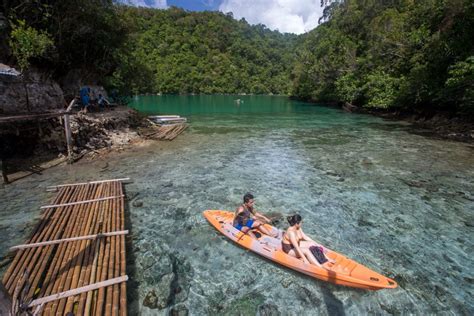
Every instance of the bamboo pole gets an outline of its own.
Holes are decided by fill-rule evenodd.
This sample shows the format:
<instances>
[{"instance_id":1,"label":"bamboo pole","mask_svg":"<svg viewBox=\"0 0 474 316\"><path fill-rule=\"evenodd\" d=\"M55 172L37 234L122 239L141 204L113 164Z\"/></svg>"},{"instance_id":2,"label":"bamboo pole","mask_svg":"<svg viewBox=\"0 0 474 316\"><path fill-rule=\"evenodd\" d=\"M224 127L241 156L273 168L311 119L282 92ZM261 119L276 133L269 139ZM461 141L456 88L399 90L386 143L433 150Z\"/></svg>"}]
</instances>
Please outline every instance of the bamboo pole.
<instances>
[{"instance_id":1,"label":"bamboo pole","mask_svg":"<svg viewBox=\"0 0 474 316\"><path fill-rule=\"evenodd\" d=\"M106 246L106 240L101 240L98 246L98 255L96 255L95 262L93 272L95 272L91 274L91 283L94 282L100 281L100 277L102 269L102 263L105 252ZM98 294L96 290L95 292L90 292L87 296L86 305L84 313L86 315L90 315L91 310L95 311L95 307L97 304L97 298ZM102 208L102 223L101 227L102 231L107 231L107 219L108 213L105 204Z\"/></svg>"},{"instance_id":2,"label":"bamboo pole","mask_svg":"<svg viewBox=\"0 0 474 316\"><path fill-rule=\"evenodd\" d=\"M11 247L10 250L16 250L29 248L40 247L50 245L59 244L65 242L69 242L83 240L88 240L100 238L120 235L124 234L128 234L128 230L124 230L126 231L116 231L108 233L99 234L82 236L55 240L43 242L27 244L24 244Z\"/></svg>"},{"instance_id":3,"label":"bamboo pole","mask_svg":"<svg viewBox=\"0 0 474 316\"><path fill-rule=\"evenodd\" d=\"M30 256L25 264L29 265L25 268L32 272L29 279L30 283L30 288L27 297L31 299L37 290L42 277L52 256L54 246L46 246L48 247L33 249L32 256ZM57 239L62 233L61 227L63 227L67 221L67 213L65 216L59 211L52 213L52 215L47 222L52 224L47 227L45 234L41 234L45 236L45 240L52 237ZM58 219L57 221L54 219Z\"/></svg>"},{"instance_id":4,"label":"bamboo pole","mask_svg":"<svg viewBox=\"0 0 474 316\"><path fill-rule=\"evenodd\" d=\"M87 262L86 270L85 268L81 273L81 278L84 280L89 280L90 276L90 270L91 272L90 263L91 259L93 258L95 266L97 263L97 253L95 250L99 243L95 243L93 247L89 248L95 252L93 252L91 251L89 255L89 259ZM84 294L75 298L74 301L78 303L77 314L83 314L84 304L86 301L87 296L84 292ZM93 212L97 215L94 218L94 222L92 226L92 229L100 234L99 230L101 225L101 213L98 208ZM116 195L116 192L109 192L108 194ZM78 286L82 286L83 282L79 282ZM72 303L68 299L68 304ZM96 270L94 266L94 274ZM105 234L112 234L110 233L102 233ZM94 284L94 281L89 282ZM121 183L119 182L112 182L115 183ZM114 236L109 238L115 238ZM89 302L90 305L90 299Z\"/></svg>"},{"instance_id":5,"label":"bamboo pole","mask_svg":"<svg viewBox=\"0 0 474 316\"><path fill-rule=\"evenodd\" d=\"M86 182L79 183L65 184L58 185L52 186L48 186L47 189L53 189L65 187L76 186L91 184L97 184L109 182L122 181L120 182L130 181L130 178L126 177L128 178L109 179L107 180L102 180Z\"/></svg>"},{"instance_id":6,"label":"bamboo pole","mask_svg":"<svg viewBox=\"0 0 474 316\"><path fill-rule=\"evenodd\" d=\"M33 285L30 290L29 297L34 295L38 286L42 287L38 297L52 295L86 286L91 284L126 275L125 241L124 218L124 204L122 182L118 181L108 181L82 186L74 186L62 187L55 199L55 204L66 204L61 206L47 209L43 216L44 222L37 226L35 233L28 244L12 247L18 251L16 258L18 262L22 258L23 265L8 268L12 271L22 268L33 268L31 275ZM87 315L91 313L99 315L126 315L126 285L117 283L94 291L83 292L53 301L44 303L43 307L36 310L44 315L53 315L71 312ZM105 195L120 196L121 198L102 200L98 197ZM81 201L95 200L90 204L78 203L70 204L70 200ZM27 252L31 254L22 256L18 254ZM7 280L11 278L4 276Z\"/></svg>"},{"instance_id":7,"label":"bamboo pole","mask_svg":"<svg viewBox=\"0 0 474 316\"><path fill-rule=\"evenodd\" d=\"M83 241L80 246L79 250L80 256L79 264L77 264L73 274L71 283L69 288L74 288L79 287L79 280L81 276L86 272L82 270L87 270L87 266L83 269L82 258L83 257L87 241ZM83 233L87 232L92 233L91 229L94 229L95 225L92 225L93 221L95 221L97 213L97 209L102 206L105 202L96 202L91 205L91 209L87 211L87 219L85 222L85 227ZM60 303L61 308L59 310L61 311L63 303L65 305L65 312L71 312L75 298L70 297L67 301L65 300L61 301ZM103 187L103 185L99 185L99 188L97 189L98 195L104 194ZM108 192L104 193L107 194L111 194ZM109 233L103 233L106 234L111 234Z\"/></svg>"},{"instance_id":8,"label":"bamboo pole","mask_svg":"<svg viewBox=\"0 0 474 316\"><path fill-rule=\"evenodd\" d=\"M81 294L81 293L91 291L105 287L115 284L125 282L128 280L128 276L122 276L120 277L103 281L79 288L70 290L45 297L33 301L27 306L31 307L39 305L61 299L66 298L70 296Z\"/></svg>"},{"instance_id":9,"label":"bamboo pole","mask_svg":"<svg viewBox=\"0 0 474 316\"><path fill-rule=\"evenodd\" d=\"M14 259L5 273L2 281L8 291L10 282L11 283L10 279L15 277L17 273L17 268L19 269L23 264L26 257L28 257L31 251L30 249L23 251L19 251L14 258ZM47 220L50 216L50 213L54 210L49 210L44 213L39 223L38 223L29 240L29 242L34 242L38 240L41 232L47 224ZM63 191L59 192L54 201L59 202L63 195L69 191L64 189ZM9 291L10 295L13 292Z\"/></svg>"},{"instance_id":10,"label":"bamboo pole","mask_svg":"<svg viewBox=\"0 0 474 316\"><path fill-rule=\"evenodd\" d=\"M74 99L73 99L66 110L67 113L64 116L64 122L66 139L68 155L68 162L72 164L72 157L73 153L72 146L72 140L70 124L70 118L69 113L71 110L76 100Z\"/></svg>"},{"instance_id":11,"label":"bamboo pole","mask_svg":"<svg viewBox=\"0 0 474 316\"><path fill-rule=\"evenodd\" d=\"M44 281L43 284L46 284L48 286L43 286L42 290L40 294L43 295L47 295L51 293L53 287L55 282L65 253L66 247L63 243L63 245L60 244L58 248L54 258L49 267L48 272ZM74 214L69 210L72 210L74 206L69 206L63 210L63 214L64 213ZM72 190L78 191L78 195L82 194L82 190L87 190L86 186L81 187L76 190L73 188ZM71 229L71 224L70 226L64 228L65 236L68 236L69 232ZM47 306L46 309L49 310L49 306Z\"/></svg>"},{"instance_id":12,"label":"bamboo pole","mask_svg":"<svg viewBox=\"0 0 474 316\"><path fill-rule=\"evenodd\" d=\"M30 269L34 266L39 258L45 258L41 254L43 249L33 249L35 248L22 251L24 255L22 255L18 263L14 268L11 276L5 284L6 288L11 288L15 278L20 271L22 271L27 267ZM57 225L61 225L61 222L57 223L53 220L59 214L54 210L50 210L46 212L46 217L44 217L42 221L44 224L44 229L40 231L34 236L30 240L33 242L37 241L46 240L50 238L50 236L57 236L55 229Z\"/></svg>"},{"instance_id":13,"label":"bamboo pole","mask_svg":"<svg viewBox=\"0 0 474 316\"><path fill-rule=\"evenodd\" d=\"M40 209L54 208L68 206L82 204L92 203L94 202L107 200L119 198L124 196L111 196L107 197L97 198L81 201L71 202L67 203L51 205L41 206Z\"/></svg>"},{"instance_id":14,"label":"bamboo pole","mask_svg":"<svg viewBox=\"0 0 474 316\"><path fill-rule=\"evenodd\" d=\"M108 265L110 254L110 241L106 239L105 246L105 251L102 260L100 270L100 281L107 279L108 271ZM105 290L106 289L102 288L98 290L96 307L95 311L95 315L101 315L104 307L105 295ZM105 227L107 232L111 230L111 205L108 200L106 211L107 209L106 223Z\"/></svg>"},{"instance_id":15,"label":"bamboo pole","mask_svg":"<svg viewBox=\"0 0 474 316\"><path fill-rule=\"evenodd\" d=\"M120 236L121 249L120 258L120 275L126 275L126 249L125 236ZM127 300L126 283L120 285L120 316L127 316ZM124 198L119 201L120 205L120 229L124 229L125 225L125 219ZM119 183L119 194L123 194L123 187L122 183Z\"/></svg>"},{"instance_id":16,"label":"bamboo pole","mask_svg":"<svg viewBox=\"0 0 474 316\"><path fill-rule=\"evenodd\" d=\"M61 292L71 288L71 283L77 270L74 268L82 262L81 242L75 242L68 245L70 250L69 253L65 268L65 273L61 276L59 287L57 292ZM87 224L85 219L91 214L90 209L91 205L86 205L82 204L77 206L77 222L72 236L83 235ZM57 314L64 314L64 310L66 303L66 299L61 299L61 300L54 302L52 310ZM87 199L93 198L103 195L95 185L88 185L89 189L88 195L83 198Z\"/></svg>"},{"instance_id":17,"label":"bamboo pole","mask_svg":"<svg viewBox=\"0 0 474 316\"><path fill-rule=\"evenodd\" d=\"M110 247L111 251L108 265L108 274L107 278L111 278L116 277L114 273L115 262L116 242L114 237L110 239ZM114 291L114 286L110 286L106 288L106 296L105 315L110 316L112 312ZM117 200L113 200L111 203L111 229L112 231L116 230L116 218L117 212L116 208ZM116 194L117 189L116 182L111 183L113 194Z\"/></svg>"},{"instance_id":18,"label":"bamboo pole","mask_svg":"<svg viewBox=\"0 0 474 316\"><path fill-rule=\"evenodd\" d=\"M89 281L89 285L95 282L96 278L98 263L100 251L102 248L103 240L97 240L94 245L93 260L92 265L88 265L86 271L85 279ZM90 315L91 306L92 302L93 292L89 292L87 295L83 294L81 296L78 308L78 311L80 311L84 308L83 315ZM97 223L97 231L102 233L103 231L104 215L105 211L103 206L102 208L101 206Z\"/></svg>"},{"instance_id":19,"label":"bamboo pole","mask_svg":"<svg viewBox=\"0 0 474 316\"><path fill-rule=\"evenodd\" d=\"M121 245L119 236L115 235L117 236L111 237L114 239L115 247L114 273L114 277L120 277L120 257L121 253L120 248ZM119 284L115 284L113 287L112 311L112 315L116 316L119 315L119 310L120 304L119 300L120 292L120 288ZM114 209L115 217L115 226L114 230L120 229L120 218L121 214L120 203L121 200L116 200ZM113 184L115 184L115 194L119 193L121 184L117 182Z\"/></svg>"},{"instance_id":20,"label":"bamboo pole","mask_svg":"<svg viewBox=\"0 0 474 316\"><path fill-rule=\"evenodd\" d=\"M50 284L48 285L47 292L43 295L48 295L60 292L62 291L67 273L67 263L70 258L71 248L66 244L60 244L58 249L59 255L57 258L58 259L54 268ZM74 214L74 215L65 230L65 236L72 236L77 228L77 220L78 222L77 210L81 208L84 205L75 205L73 206L69 206L68 209L69 213ZM45 311L49 311L53 314L56 314L57 302L55 302L46 304ZM87 185L82 187L84 188L80 195L80 199L86 199L91 188Z\"/></svg>"}]
</instances>

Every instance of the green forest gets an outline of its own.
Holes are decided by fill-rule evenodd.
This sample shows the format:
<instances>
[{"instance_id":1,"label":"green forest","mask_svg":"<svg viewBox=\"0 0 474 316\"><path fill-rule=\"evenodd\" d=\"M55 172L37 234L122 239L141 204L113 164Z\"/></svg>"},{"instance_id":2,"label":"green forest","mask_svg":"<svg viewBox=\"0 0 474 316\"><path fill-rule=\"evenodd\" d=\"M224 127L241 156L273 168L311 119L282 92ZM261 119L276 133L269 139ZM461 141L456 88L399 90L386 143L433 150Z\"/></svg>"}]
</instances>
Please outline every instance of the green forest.
<instances>
[{"instance_id":1,"label":"green forest","mask_svg":"<svg viewBox=\"0 0 474 316\"><path fill-rule=\"evenodd\" d=\"M317 102L347 103L373 109L396 109L439 110L455 112L474 112L474 3L470 0L390 0L369 0L321 1L325 11L317 28L303 35L285 34L270 30L263 25L250 25L245 19L237 20L230 14L215 12L190 12L174 7L164 10L131 7L117 4L112 1L86 0L45 1L41 0L3 1L4 18L0 20L0 57L24 69L32 65L50 70L57 79L65 76L70 69L86 69L95 74L102 85L127 95L149 93L232 93L279 94Z\"/></svg>"}]
</instances>

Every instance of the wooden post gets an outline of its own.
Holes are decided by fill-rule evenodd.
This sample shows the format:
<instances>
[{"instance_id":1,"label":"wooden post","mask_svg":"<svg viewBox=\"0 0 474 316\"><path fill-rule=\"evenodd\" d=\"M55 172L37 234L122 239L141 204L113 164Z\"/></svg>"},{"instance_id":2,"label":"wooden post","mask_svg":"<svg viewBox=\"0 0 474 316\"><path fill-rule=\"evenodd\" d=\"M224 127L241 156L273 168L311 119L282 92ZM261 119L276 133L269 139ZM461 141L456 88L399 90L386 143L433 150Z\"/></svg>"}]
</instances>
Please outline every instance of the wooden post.
<instances>
[{"instance_id":1,"label":"wooden post","mask_svg":"<svg viewBox=\"0 0 474 316\"><path fill-rule=\"evenodd\" d=\"M0 162L2 175L4 183L7 184L9 183L9 179L8 178L6 164L4 159L2 158L1 157Z\"/></svg>"},{"instance_id":2,"label":"wooden post","mask_svg":"<svg viewBox=\"0 0 474 316\"><path fill-rule=\"evenodd\" d=\"M72 141L71 131L70 126L70 120L69 113L73 106L75 102L74 98L70 103L66 111L67 112L64 116L64 121L66 138L68 155L68 162L70 165L73 161Z\"/></svg>"},{"instance_id":3,"label":"wooden post","mask_svg":"<svg viewBox=\"0 0 474 316\"><path fill-rule=\"evenodd\" d=\"M64 119L66 138L68 155L68 159L67 160L70 165L73 161L72 140L69 116L67 113L65 116L64 114Z\"/></svg>"}]
</instances>

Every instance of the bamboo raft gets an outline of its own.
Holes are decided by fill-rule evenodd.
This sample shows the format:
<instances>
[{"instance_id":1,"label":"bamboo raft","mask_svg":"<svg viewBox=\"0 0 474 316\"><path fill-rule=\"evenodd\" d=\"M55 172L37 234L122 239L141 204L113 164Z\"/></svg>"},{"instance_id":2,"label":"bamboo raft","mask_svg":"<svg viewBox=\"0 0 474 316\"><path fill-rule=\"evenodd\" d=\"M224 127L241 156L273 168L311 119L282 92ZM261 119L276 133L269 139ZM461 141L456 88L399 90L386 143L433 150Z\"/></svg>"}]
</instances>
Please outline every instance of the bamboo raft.
<instances>
[{"instance_id":1,"label":"bamboo raft","mask_svg":"<svg viewBox=\"0 0 474 316\"><path fill-rule=\"evenodd\" d=\"M161 140L172 140L175 138L185 130L188 126L188 124L184 123L178 123L174 124L170 124L158 126L155 126L153 132L145 134L144 136L148 138L156 139Z\"/></svg>"},{"instance_id":2,"label":"bamboo raft","mask_svg":"<svg viewBox=\"0 0 474 316\"><path fill-rule=\"evenodd\" d=\"M50 187L49 191L58 191L51 204L43 207L44 212L40 221L26 244L10 248L17 252L2 281L12 300L12 312L27 310L37 315L64 315L70 312L76 315L127 315L126 294L126 262L125 235L129 232L124 229L124 198L122 181L127 179L115 179Z\"/></svg>"}]
</instances>

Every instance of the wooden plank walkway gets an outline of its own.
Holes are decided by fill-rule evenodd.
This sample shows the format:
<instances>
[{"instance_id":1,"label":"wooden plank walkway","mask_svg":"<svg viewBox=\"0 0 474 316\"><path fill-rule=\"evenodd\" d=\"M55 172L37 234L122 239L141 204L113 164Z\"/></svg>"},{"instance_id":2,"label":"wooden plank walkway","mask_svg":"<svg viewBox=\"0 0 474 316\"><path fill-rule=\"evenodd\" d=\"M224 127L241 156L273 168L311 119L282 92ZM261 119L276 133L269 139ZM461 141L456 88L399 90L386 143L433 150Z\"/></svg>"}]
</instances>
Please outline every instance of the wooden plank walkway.
<instances>
[{"instance_id":1,"label":"wooden plank walkway","mask_svg":"<svg viewBox=\"0 0 474 316\"><path fill-rule=\"evenodd\" d=\"M64 315L71 312L77 315L127 315L126 294L126 259L125 240L126 236L124 214L124 199L122 179L108 181L84 183L56 187L57 193L47 209L45 208L42 217L25 246L16 247L17 252L2 281L7 291L12 297L13 305L23 304L40 315ZM90 201L84 204L75 202Z\"/></svg>"}]
</instances>

